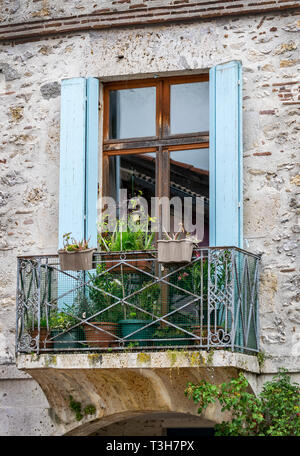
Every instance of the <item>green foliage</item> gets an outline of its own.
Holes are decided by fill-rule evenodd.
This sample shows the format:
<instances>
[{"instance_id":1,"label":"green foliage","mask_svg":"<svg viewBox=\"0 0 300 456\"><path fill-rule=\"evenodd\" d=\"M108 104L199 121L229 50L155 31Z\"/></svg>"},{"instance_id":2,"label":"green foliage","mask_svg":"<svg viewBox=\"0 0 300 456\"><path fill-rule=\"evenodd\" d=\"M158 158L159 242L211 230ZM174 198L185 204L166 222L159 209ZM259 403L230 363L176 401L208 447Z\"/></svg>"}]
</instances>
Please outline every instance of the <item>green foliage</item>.
<instances>
[{"instance_id":1,"label":"green foliage","mask_svg":"<svg viewBox=\"0 0 300 456\"><path fill-rule=\"evenodd\" d=\"M53 329L65 330L74 325L78 322L72 315L67 314L62 311L58 311L60 312L52 312L49 321L50 328Z\"/></svg>"},{"instance_id":2,"label":"green foliage","mask_svg":"<svg viewBox=\"0 0 300 456\"><path fill-rule=\"evenodd\" d=\"M63 235L63 248L64 250L69 252L86 250L89 248L88 244L90 239L86 240L84 239L80 241L77 241L73 238L71 238L71 232ZM70 242L71 239L71 244Z\"/></svg>"},{"instance_id":3,"label":"green foliage","mask_svg":"<svg viewBox=\"0 0 300 456\"><path fill-rule=\"evenodd\" d=\"M266 357L264 352L258 352L257 355L257 360L260 368L262 368L265 361L265 359Z\"/></svg>"},{"instance_id":4,"label":"green foliage","mask_svg":"<svg viewBox=\"0 0 300 456\"><path fill-rule=\"evenodd\" d=\"M80 402L75 401L73 397L70 394L69 399L69 406L71 410L75 413L75 416L77 421L81 421L83 419L84 415L92 415L96 413L96 409L94 405L90 404L85 407L82 414L82 407Z\"/></svg>"},{"instance_id":5,"label":"green foliage","mask_svg":"<svg viewBox=\"0 0 300 456\"><path fill-rule=\"evenodd\" d=\"M96 413L96 409L94 405L91 404L87 405L84 409L84 414L87 415L92 415Z\"/></svg>"},{"instance_id":6,"label":"green foliage","mask_svg":"<svg viewBox=\"0 0 300 456\"><path fill-rule=\"evenodd\" d=\"M219 401L223 411L231 411L232 415L232 420L215 425L216 435L237 436L300 436L300 385L295 383L292 384L286 370L281 368L279 373L273 377L272 381L266 382L260 395L256 396L248 391L249 384L244 375L240 373L239 377L221 385L214 385L204 380L198 384L188 383L185 391L185 395L199 405L198 413L200 413L210 404Z\"/></svg>"},{"instance_id":7,"label":"green foliage","mask_svg":"<svg viewBox=\"0 0 300 456\"><path fill-rule=\"evenodd\" d=\"M139 346L139 342L128 342L127 348L130 349L134 348L138 346Z\"/></svg>"},{"instance_id":8,"label":"green foliage","mask_svg":"<svg viewBox=\"0 0 300 456\"><path fill-rule=\"evenodd\" d=\"M33 317L32 315L27 315L26 323L26 327L28 330L32 330L37 328L38 326L38 321L37 316ZM41 316L40 321L40 328L47 328L47 318Z\"/></svg>"},{"instance_id":9,"label":"green foliage","mask_svg":"<svg viewBox=\"0 0 300 456\"><path fill-rule=\"evenodd\" d=\"M70 394L69 399L69 405L71 410L75 413L76 419L78 421L80 421L83 417L82 413L81 412L81 403L74 400L74 399Z\"/></svg>"},{"instance_id":10,"label":"green foliage","mask_svg":"<svg viewBox=\"0 0 300 456\"><path fill-rule=\"evenodd\" d=\"M142 283L141 288L145 289L141 291L134 297L137 300L136 305L142 309L154 314L157 316L161 316L161 304L159 299L160 297L160 288L159 284L155 284L151 281ZM145 319L149 318L146 314L139 312L140 317Z\"/></svg>"},{"instance_id":11,"label":"green foliage","mask_svg":"<svg viewBox=\"0 0 300 456\"><path fill-rule=\"evenodd\" d=\"M200 255L196 250L196 255L200 259L191 266L186 268L179 274L178 279L180 283L178 283L179 286L193 293L198 294L202 292L204 296L208 297L208 273L210 273L210 281L215 284L218 290L223 290L226 285L226 278L228 282L229 280L228 274L231 269L230 264L230 251L225 250L219 260L219 264L215 265L214 261L210 263L210 272L208 269L208 262L206 258L201 259Z\"/></svg>"},{"instance_id":12,"label":"green foliage","mask_svg":"<svg viewBox=\"0 0 300 456\"><path fill-rule=\"evenodd\" d=\"M111 274L105 270L105 264L97 264L96 273L88 273L90 281L89 286L89 299L86 304L86 317L92 316L96 313L101 311L112 305L119 299L135 291L131 275L122 274L118 279L115 274ZM130 302L147 311L159 316L160 314L160 305L159 300L160 292L160 288L158 284L152 284L152 281L141 283L140 288L145 288L144 290L136 294L131 298ZM149 319L149 316L132 307L131 309L127 306L122 306L119 304L106 311L99 315L100 321L104 321L117 322L125 318L130 318Z\"/></svg>"},{"instance_id":13,"label":"green foliage","mask_svg":"<svg viewBox=\"0 0 300 456\"><path fill-rule=\"evenodd\" d=\"M104 222L99 225L98 242L100 251L112 252L117 251L136 251L152 249L154 248L154 244L155 232L149 232L149 224L152 219L144 214L139 215L136 213L129 213L126 223L124 220L118 220L113 231L112 232L108 230L108 223Z\"/></svg>"},{"instance_id":14,"label":"green foliage","mask_svg":"<svg viewBox=\"0 0 300 456\"><path fill-rule=\"evenodd\" d=\"M164 326L166 327L161 327L155 331L154 336L154 338L161 339L166 339L181 338L188 337L188 335L180 330L171 326Z\"/></svg>"},{"instance_id":15,"label":"green foliage","mask_svg":"<svg viewBox=\"0 0 300 456\"><path fill-rule=\"evenodd\" d=\"M113 296L121 299L123 296L123 291L122 282L108 272L107 273L104 264L97 264L96 273L88 273L90 282L88 287L89 301L86 307L86 318L112 305L116 300ZM118 305L109 310L108 310L96 317L97 321L104 321L117 322L122 319L123 313L120 305Z\"/></svg>"},{"instance_id":16,"label":"green foliage","mask_svg":"<svg viewBox=\"0 0 300 456\"><path fill-rule=\"evenodd\" d=\"M211 282L218 292L225 290L227 284L231 280L230 275L232 270L231 263L231 254L229 250L224 250L217 263L211 261L210 266L207 258L201 258L201 255L196 249L195 254L198 258L192 265L185 268L177 274L170 277L170 282L173 283L183 289L203 297L202 301L195 302L196 307L198 304L197 315L197 323L200 324L201 314L203 317L202 323L206 325L207 321L208 291L208 279L209 275ZM217 319L217 323L220 327L222 324L222 318L221 313L217 307L216 311Z\"/></svg>"}]
</instances>

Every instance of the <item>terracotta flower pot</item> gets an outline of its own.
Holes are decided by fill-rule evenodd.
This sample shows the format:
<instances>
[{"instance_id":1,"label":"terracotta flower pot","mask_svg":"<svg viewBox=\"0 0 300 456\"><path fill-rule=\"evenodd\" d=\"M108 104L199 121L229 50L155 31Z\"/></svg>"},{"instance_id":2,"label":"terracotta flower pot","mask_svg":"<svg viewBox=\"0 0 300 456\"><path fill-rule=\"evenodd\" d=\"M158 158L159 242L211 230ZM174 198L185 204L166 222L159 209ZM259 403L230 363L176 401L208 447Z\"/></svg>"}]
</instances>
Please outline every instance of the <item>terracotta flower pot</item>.
<instances>
[{"instance_id":1,"label":"terracotta flower pot","mask_svg":"<svg viewBox=\"0 0 300 456\"><path fill-rule=\"evenodd\" d=\"M53 348L53 341L46 342L46 344L44 344L44 342L49 336L50 338L50 333L47 329L47 328L42 327L41 329L40 327L40 331L39 350L41 351L45 349L46 348L48 349ZM30 334L31 338L36 338L38 334L38 329L36 328L32 329L34 330L30 330Z\"/></svg>"},{"instance_id":2,"label":"terracotta flower pot","mask_svg":"<svg viewBox=\"0 0 300 456\"><path fill-rule=\"evenodd\" d=\"M192 255L194 243L189 240L184 239L182 240L157 240L158 248L158 263L183 263L190 262L192 258Z\"/></svg>"},{"instance_id":3,"label":"terracotta flower pot","mask_svg":"<svg viewBox=\"0 0 300 456\"><path fill-rule=\"evenodd\" d=\"M108 322L90 322L94 325L112 334L107 334L106 332L98 330L87 324L84 324L85 336L87 342L90 347L100 347L102 348L116 346L118 345L117 339L113 335L117 335L118 323Z\"/></svg>"},{"instance_id":4,"label":"terracotta flower pot","mask_svg":"<svg viewBox=\"0 0 300 456\"><path fill-rule=\"evenodd\" d=\"M92 270L93 253L95 249L85 249L87 250L69 252L62 249L58 250L60 265L61 270L66 271Z\"/></svg>"},{"instance_id":5,"label":"terracotta flower pot","mask_svg":"<svg viewBox=\"0 0 300 456\"><path fill-rule=\"evenodd\" d=\"M109 253L101 255L101 260L105 261L105 266L107 270L115 265L118 265L108 272L114 273L121 273L121 265L117 263L120 259L126 256L126 260L129 264L141 270L149 271L151 272L153 261L153 252L152 254L146 251L139 253L126 255L126 252L115 252L119 254L111 254ZM128 265L123 264L123 272L132 272L130 273L139 272L132 268Z\"/></svg>"}]
</instances>

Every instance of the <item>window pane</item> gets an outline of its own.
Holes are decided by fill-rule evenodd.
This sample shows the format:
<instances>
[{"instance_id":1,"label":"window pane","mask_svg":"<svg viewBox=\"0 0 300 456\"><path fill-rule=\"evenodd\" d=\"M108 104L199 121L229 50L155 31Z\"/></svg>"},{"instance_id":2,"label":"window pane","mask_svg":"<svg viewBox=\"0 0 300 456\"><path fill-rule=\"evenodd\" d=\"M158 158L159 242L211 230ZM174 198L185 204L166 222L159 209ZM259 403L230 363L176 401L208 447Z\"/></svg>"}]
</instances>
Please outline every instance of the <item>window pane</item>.
<instances>
[{"instance_id":1,"label":"window pane","mask_svg":"<svg viewBox=\"0 0 300 456\"><path fill-rule=\"evenodd\" d=\"M144 88L139 88L119 90L110 91L110 99L109 103L110 107L109 120L109 135L110 139L120 139L140 137L156 136L156 87L142 87Z\"/></svg>"},{"instance_id":2,"label":"window pane","mask_svg":"<svg viewBox=\"0 0 300 456\"><path fill-rule=\"evenodd\" d=\"M209 82L199 82L197 83L176 84L170 86L170 130L171 134L191 133L209 131Z\"/></svg>"},{"instance_id":3,"label":"window pane","mask_svg":"<svg viewBox=\"0 0 300 456\"><path fill-rule=\"evenodd\" d=\"M151 197L155 197L155 179L156 153L150 153L148 154L127 154L111 157L109 165L110 172L109 179L110 194L117 202L118 198L118 190L122 189L127 191L127 198L129 199L138 196L144 197L151 208Z\"/></svg>"},{"instance_id":4,"label":"window pane","mask_svg":"<svg viewBox=\"0 0 300 456\"><path fill-rule=\"evenodd\" d=\"M205 148L201 148L203 149L198 149L186 150L171 152L170 157L171 155L171 160L178 162L183 165L184 163L185 169L189 167L186 165L192 165L188 168L192 169L192 167L199 170L203 170L208 171L209 169L209 149Z\"/></svg>"},{"instance_id":5,"label":"window pane","mask_svg":"<svg viewBox=\"0 0 300 456\"><path fill-rule=\"evenodd\" d=\"M189 227L193 226L195 230L195 234L204 228L204 237L201 245L208 245L209 227L209 149L195 149L191 150L174 151L170 152L170 197L180 197L184 202L183 198L192 198L192 216L191 220L185 220L182 212L182 218L186 231L193 232ZM204 197L204 219L197 214L196 198ZM184 203L181 207L184 208Z\"/></svg>"}]
</instances>

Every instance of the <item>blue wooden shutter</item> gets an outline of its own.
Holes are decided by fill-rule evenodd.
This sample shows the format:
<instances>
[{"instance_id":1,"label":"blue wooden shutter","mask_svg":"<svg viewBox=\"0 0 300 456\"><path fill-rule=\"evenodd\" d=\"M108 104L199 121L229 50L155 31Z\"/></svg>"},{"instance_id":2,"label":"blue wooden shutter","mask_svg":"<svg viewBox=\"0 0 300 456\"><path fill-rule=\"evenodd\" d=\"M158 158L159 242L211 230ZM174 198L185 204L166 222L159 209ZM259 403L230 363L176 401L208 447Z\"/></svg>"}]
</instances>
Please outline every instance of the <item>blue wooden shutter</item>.
<instances>
[{"instance_id":1,"label":"blue wooden shutter","mask_svg":"<svg viewBox=\"0 0 300 456\"><path fill-rule=\"evenodd\" d=\"M84 238L85 224L85 151L86 129L86 80L83 78L74 78L61 81L61 107L60 130L60 173L59 196L59 247L62 247L63 238L63 234L71 231L74 238L79 240Z\"/></svg>"},{"instance_id":2,"label":"blue wooden shutter","mask_svg":"<svg viewBox=\"0 0 300 456\"><path fill-rule=\"evenodd\" d=\"M210 200L209 204L210 208L210 246L235 246L243 248L242 171L242 71L241 62L233 61L215 66L210 71Z\"/></svg>"},{"instance_id":3,"label":"blue wooden shutter","mask_svg":"<svg viewBox=\"0 0 300 456\"><path fill-rule=\"evenodd\" d=\"M99 84L96 78L73 78L67 80L63 80L61 86L60 150L60 173L59 196L59 233L58 248L63 247L63 235L69 231L76 240L90 237L89 246L97 247L97 202L98 168L98 103L99 95L98 90ZM58 305L61 310L65 306L73 306L77 291L69 292L78 286L77 280L65 275L58 275L58 296L64 296L58 300ZM72 271L71 275L75 276L76 272Z\"/></svg>"},{"instance_id":4,"label":"blue wooden shutter","mask_svg":"<svg viewBox=\"0 0 300 456\"><path fill-rule=\"evenodd\" d=\"M62 247L62 235L70 231L75 239L80 239L91 237L90 245L95 248L97 244L97 196L98 174L98 80L94 78L73 78L62 81L61 96L60 176L59 199L59 247Z\"/></svg>"},{"instance_id":5,"label":"blue wooden shutter","mask_svg":"<svg viewBox=\"0 0 300 456\"><path fill-rule=\"evenodd\" d=\"M86 149L86 219L85 234L86 238L90 238L89 244L93 247L97 247L97 212L98 190L98 142L99 120L98 101L99 103L99 81L95 78L87 78L87 102Z\"/></svg>"}]
</instances>

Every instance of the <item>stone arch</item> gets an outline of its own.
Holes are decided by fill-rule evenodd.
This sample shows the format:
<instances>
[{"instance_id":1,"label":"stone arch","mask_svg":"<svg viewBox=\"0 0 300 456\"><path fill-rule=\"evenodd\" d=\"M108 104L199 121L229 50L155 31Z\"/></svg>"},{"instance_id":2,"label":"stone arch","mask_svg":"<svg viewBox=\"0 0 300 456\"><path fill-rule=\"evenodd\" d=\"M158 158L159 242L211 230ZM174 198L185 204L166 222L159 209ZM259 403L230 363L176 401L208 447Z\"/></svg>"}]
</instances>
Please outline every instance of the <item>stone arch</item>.
<instances>
[{"instance_id":1,"label":"stone arch","mask_svg":"<svg viewBox=\"0 0 300 456\"><path fill-rule=\"evenodd\" d=\"M114 433L110 434L109 431L111 429L115 430L118 425L129 427L129 434L125 430L124 436L128 435L148 435L146 433L141 433L141 430L145 423L149 426L150 421L160 421L164 423L166 427L175 427L179 428L192 427L206 427L213 428L216 422L199 415L169 411L161 412L163 411L151 410L153 411L141 412L131 411L120 413L118 413L105 418L82 424L68 432L64 435L81 436L96 435L119 435ZM149 435L152 435L150 426L150 431ZM106 430L107 428L109 432L102 432ZM130 426L132 430L130 434Z\"/></svg>"},{"instance_id":2,"label":"stone arch","mask_svg":"<svg viewBox=\"0 0 300 456\"><path fill-rule=\"evenodd\" d=\"M52 368L44 369L37 369L31 372L42 388L50 404L53 419L56 423L58 435L87 435L92 433L94 429L122 420L147 413L170 412L194 416L198 416L198 406L184 396L184 392L187 382L191 381L196 383L202 379L218 384L228 380L238 375L238 370L234 368L194 367L185 368L157 368L153 369L145 368L102 369L97 368L85 369L58 369ZM69 399L70 395L83 407L92 404L95 408L95 413L84 417L77 422L75 412L70 407ZM225 417L220 411L219 404L212 404L200 415L205 419L215 423L222 421Z\"/></svg>"}]
</instances>

